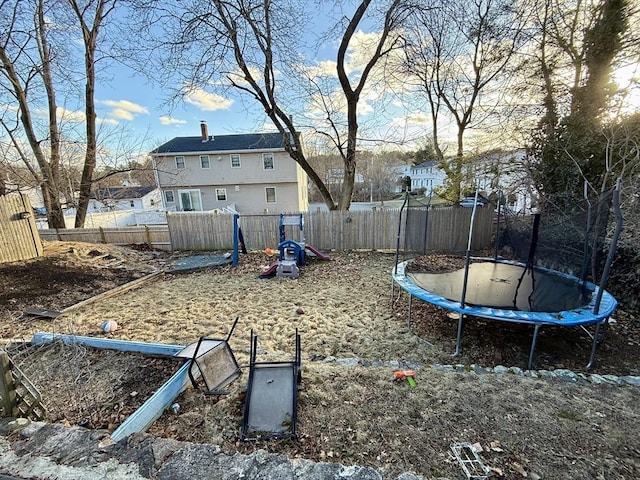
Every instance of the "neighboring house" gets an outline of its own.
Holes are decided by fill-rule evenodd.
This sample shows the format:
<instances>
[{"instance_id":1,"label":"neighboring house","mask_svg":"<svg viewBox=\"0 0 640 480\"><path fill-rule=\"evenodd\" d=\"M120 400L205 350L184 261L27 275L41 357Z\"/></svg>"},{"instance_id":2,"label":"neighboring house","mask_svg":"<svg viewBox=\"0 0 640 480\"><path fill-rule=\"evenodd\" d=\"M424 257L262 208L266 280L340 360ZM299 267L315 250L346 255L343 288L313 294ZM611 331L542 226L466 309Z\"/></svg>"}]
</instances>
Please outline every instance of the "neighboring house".
<instances>
[{"instance_id":1,"label":"neighboring house","mask_svg":"<svg viewBox=\"0 0 640 480\"><path fill-rule=\"evenodd\" d=\"M507 206L513 211L519 213L529 213L537 207L537 196L531 179L527 170L524 166L526 152L522 150L514 150L512 151L498 151L486 152L478 155L473 164L469 166L468 174L472 177L479 186L481 191L487 194L496 193L501 190Z\"/></svg>"},{"instance_id":2,"label":"neighboring house","mask_svg":"<svg viewBox=\"0 0 640 480\"><path fill-rule=\"evenodd\" d=\"M444 171L438 168L438 162L434 160L432 161L426 161L416 165L406 165L395 171L400 175L400 178L408 176L411 178L411 190L425 189L425 195L428 196L430 192L443 184L446 177Z\"/></svg>"},{"instance_id":3,"label":"neighboring house","mask_svg":"<svg viewBox=\"0 0 640 480\"><path fill-rule=\"evenodd\" d=\"M284 137L279 133L244 134L209 136L206 123L201 122L201 136L174 138L151 152L157 183L162 192L164 207L169 210L192 211L235 209L238 213L291 212L302 212L308 209L307 175L284 149Z\"/></svg>"},{"instance_id":4,"label":"neighboring house","mask_svg":"<svg viewBox=\"0 0 640 480\"><path fill-rule=\"evenodd\" d=\"M88 205L87 212L92 213L129 210L156 210L162 208L162 203L160 190L154 186L147 187L135 186L128 186L126 187L117 187L97 188L92 191Z\"/></svg>"},{"instance_id":5,"label":"neighboring house","mask_svg":"<svg viewBox=\"0 0 640 480\"><path fill-rule=\"evenodd\" d=\"M492 151L478 154L471 163L465 165L463 172L469 184L474 184L478 186L482 195L488 196L496 194L501 190L508 206L514 211L520 213L527 213L536 207L536 197L529 174L523 166L525 153L523 149L512 151ZM427 161L417 165L406 165L395 170L399 180L408 175L411 179L411 187L413 191L421 188L425 188L425 196L429 196L430 192L443 185L446 178L445 172L437 166L438 161ZM431 204L442 203L442 199L434 197ZM398 190L402 187L398 186Z\"/></svg>"}]
</instances>

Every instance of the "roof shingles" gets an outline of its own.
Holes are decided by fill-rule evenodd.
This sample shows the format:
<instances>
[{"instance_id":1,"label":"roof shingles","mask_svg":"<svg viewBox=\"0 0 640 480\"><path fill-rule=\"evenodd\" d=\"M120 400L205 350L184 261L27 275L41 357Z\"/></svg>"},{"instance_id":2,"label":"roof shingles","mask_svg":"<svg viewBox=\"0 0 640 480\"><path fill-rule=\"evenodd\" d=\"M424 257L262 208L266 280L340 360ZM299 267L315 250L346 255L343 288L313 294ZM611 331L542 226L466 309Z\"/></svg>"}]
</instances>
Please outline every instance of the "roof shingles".
<instances>
[{"instance_id":1,"label":"roof shingles","mask_svg":"<svg viewBox=\"0 0 640 480\"><path fill-rule=\"evenodd\" d=\"M110 187L97 189L91 192L91 198L96 199L126 200L130 199L141 198L148 194L156 188L154 185L150 187Z\"/></svg>"},{"instance_id":2,"label":"roof shingles","mask_svg":"<svg viewBox=\"0 0 640 480\"><path fill-rule=\"evenodd\" d=\"M284 149L284 140L282 134L278 133L258 133L256 134L243 134L210 136L208 141L203 141L201 136L185 137L176 137L155 149L152 153L156 154L175 153L206 152L238 151L257 150Z\"/></svg>"}]
</instances>

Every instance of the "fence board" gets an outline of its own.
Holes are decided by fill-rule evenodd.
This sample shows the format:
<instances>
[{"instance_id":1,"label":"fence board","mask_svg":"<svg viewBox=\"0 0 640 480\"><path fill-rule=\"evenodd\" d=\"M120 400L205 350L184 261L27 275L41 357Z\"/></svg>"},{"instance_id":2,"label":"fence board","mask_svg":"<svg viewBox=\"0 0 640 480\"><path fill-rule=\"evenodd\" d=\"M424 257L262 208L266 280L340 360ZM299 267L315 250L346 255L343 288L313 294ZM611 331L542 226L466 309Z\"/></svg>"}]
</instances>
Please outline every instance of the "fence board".
<instances>
[{"instance_id":1,"label":"fence board","mask_svg":"<svg viewBox=\"0 0 640 480\"><path fill-rule=\"evenodd\" d=\"M31 205L27 196L23 194L0 197L0 263L27 260L40 256L43 252L41 241L37 230Z\"/></svg>"},{"instance_id":2,"label":"fence board","mask_svg":"<svg viewBox=\"0 0 640 480\"><path fill-rule=\"evenodd\" d=\"M60 229L44 229L39 231L40 236L43 240L54 241L73 241L91 243L105 243L117 245L125 245L146 244L153 248L171 250L171 244L169 236L169 231L167 226L142 226L110 228Z\"/></svg>"},{"instance_id":3,"label":"fence board","mask_svg":"<svg viewBox=\"0 0 640 480\"><path fill-rule=\"evenodd\" d=\"M370 211L343 212L339 211L305 213L303 217L305 242L323 251L340 250L394 250L399 240L400 248L413 251L416 239L420 241L420 248L425 251L458 252L466 250L472 208L435 208L403 212L403 220L398 238L398 224L400 211L396 209L381 209ZM147 244L156 248L190 251L206 251L229 250L233 248L233 215L207 212L172 212L167 215L168 225L88 229L40 230L40 236L46 240L81 241L97 243L130 244ZM275 249L279 243L279 215L240 215L239 222L247 250L263 250L268 247ZM492 223L493 213L491 209L477 209L474 227L472 249L487 248L491 243L493 227ZM294 226L285 226L286 238L301 241L299 229Z\"/></svg>"},{"instance_id":4,"label":"fence board","mask_svg":"<svg viewBox=\"0 0 640 480\"><path fill-rule=\"evenodd\" d=\"M233 248L233 214L220 214L208 212L167 212L167 221L171 244L174 250L191 250L198 251L227 250Z\"/></svg>"}]
</instances>

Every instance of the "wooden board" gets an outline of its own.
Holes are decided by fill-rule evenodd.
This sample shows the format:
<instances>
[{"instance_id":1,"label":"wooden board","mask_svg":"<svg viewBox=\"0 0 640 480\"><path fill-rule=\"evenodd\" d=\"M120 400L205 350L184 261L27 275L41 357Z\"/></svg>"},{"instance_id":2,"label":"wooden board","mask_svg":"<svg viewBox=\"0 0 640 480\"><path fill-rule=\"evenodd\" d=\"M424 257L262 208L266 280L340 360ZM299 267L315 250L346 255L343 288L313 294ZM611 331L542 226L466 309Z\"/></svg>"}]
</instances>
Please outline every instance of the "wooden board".
<instances>
[{"instance_id":1,"label":"wooden board","mask_svg":"<svg viewBox=\"0 0 640 480\"><path fill-rule=\"evenodd\" d=\"M62 312L56 310L42 309L33 307L35 308L30 308L26 309L23 313L30 316L50 318L53 319L58 317Z\"/></svg>"}]
</instances>

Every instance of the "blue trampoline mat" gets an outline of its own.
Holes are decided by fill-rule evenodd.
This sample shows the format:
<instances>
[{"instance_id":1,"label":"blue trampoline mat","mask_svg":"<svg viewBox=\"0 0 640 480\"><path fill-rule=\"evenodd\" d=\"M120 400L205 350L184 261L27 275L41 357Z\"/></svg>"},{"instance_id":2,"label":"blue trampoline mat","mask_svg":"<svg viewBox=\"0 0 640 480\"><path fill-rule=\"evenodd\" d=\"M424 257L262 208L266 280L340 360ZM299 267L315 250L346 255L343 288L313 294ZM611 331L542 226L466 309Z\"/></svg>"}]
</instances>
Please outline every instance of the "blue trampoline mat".
<instances>
[{"instance_id":1,"label":"blue trampoline mat","mask_svg":"<svg viewBox=\"0 0 640 480\"><path fill-rule=\"evenodd\" d=\"M618 305L615 298L603 290L598 313L594 310L599 290L597 286L589 282L582 283L577 277L552 270L536 267L533 272L534 283L522 263L479 259L480 261L470 265L464 307L460 301L465 271L435 274L411 273L405 272L410 261L399 263L392 273L393 281L410 294L422 300L448 310L463 314L509 322L569 326L597 323L610 316Z\"/></svg>"}]
</instances>

